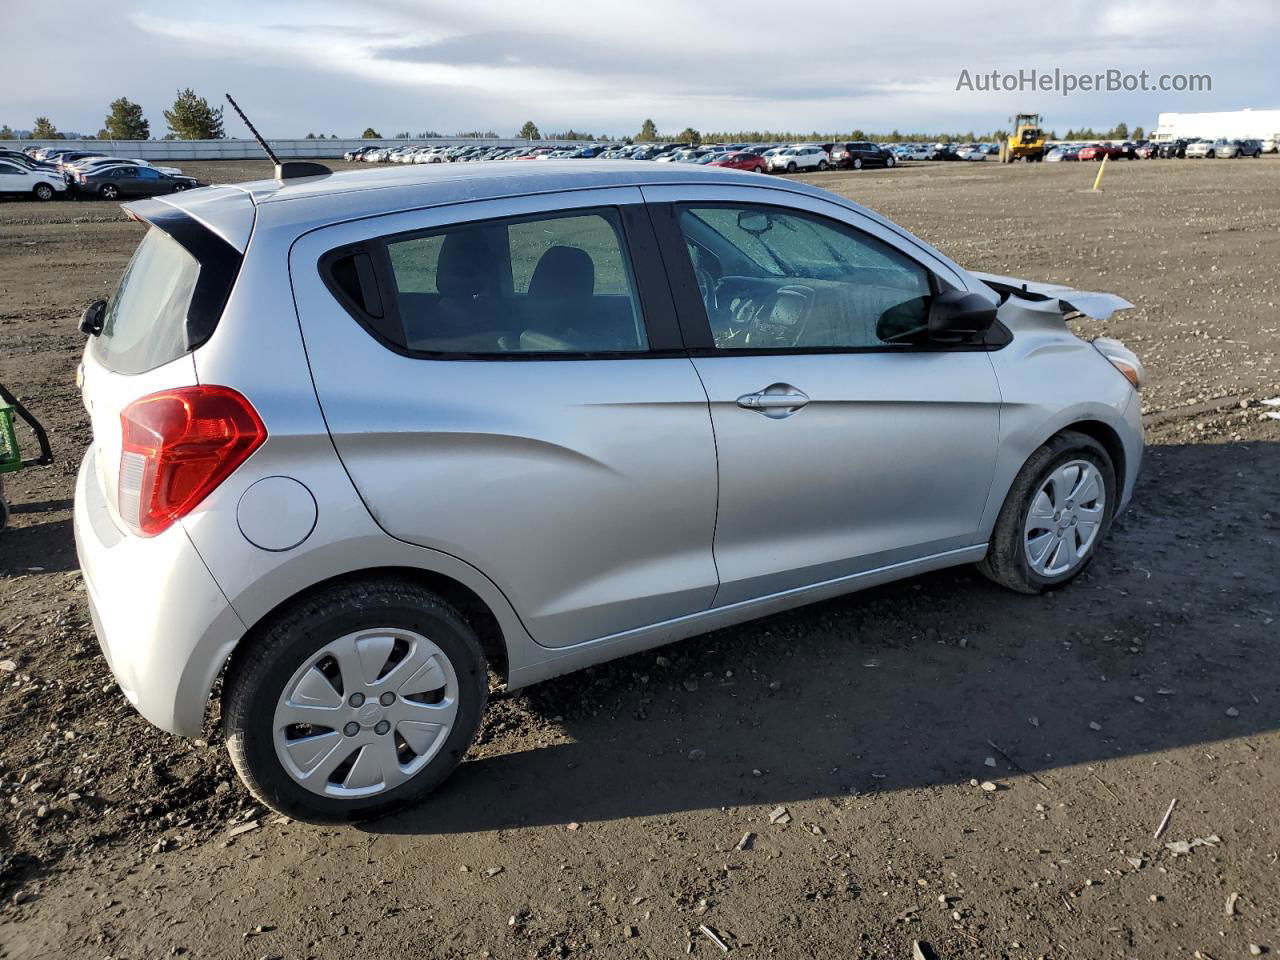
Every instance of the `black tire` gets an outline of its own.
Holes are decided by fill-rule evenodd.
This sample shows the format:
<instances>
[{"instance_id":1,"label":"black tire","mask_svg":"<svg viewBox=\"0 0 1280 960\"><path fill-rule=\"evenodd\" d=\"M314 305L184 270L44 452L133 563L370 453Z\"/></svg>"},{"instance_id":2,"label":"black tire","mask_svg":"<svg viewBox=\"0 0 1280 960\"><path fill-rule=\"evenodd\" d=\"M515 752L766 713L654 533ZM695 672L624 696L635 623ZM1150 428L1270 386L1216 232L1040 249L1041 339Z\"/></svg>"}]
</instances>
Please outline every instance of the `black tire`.
<instances>
[{"instance_id":1,"label":"black tire","mask_svg":"<svg viewBox=\"0 0 1280 960\"><path fill-rule=\"evenodd\" d=\"M887 156L885 162L886 168L893 168L896 164L896 158L893 156Z\"/></svg>"},{"instance_id":2,"label":"black tire","mask_svg":"<svg viewBox=\"0 0 1280 960\"><path fill-rule=\"evenodd\" d=\"M55 192L52 186L46 183L37 183L33 189L33 193L36 200L43 202L49 201L53 199Z\"/></svg>"},{"instance_id":3,"label":"black tire","mask_svg":"<svg viewBox=\"0 0 1280 960\"><path fill-rule=\"evenodd\" d=\"M425 588L404 579L382 578L343 584L306 599L275 616L254 639L242 643L229 664L222 697L222 728L233 765L248 789L263 804L294 819L316 823L361 821L383 816L416 803L437 787L459 765L476 734L488 699L487 662L473 630L455 608ZM273 740L274 711L286 683L309 656L329 642L354 631L374 627L398 627L426 635L449 659L458 679L458 710L454 725L436 755L411 779L384 793L357 799L334 798L311 792L289 776L277 756Z\"/></svg>"},{"instance_id":4,"label":"black tire","mask_svg":"<svg viewBox=\"0 0 1280 960\"><path fill-rule=\"evenodd\" d=\"M818 171L826 171L829 165L826 160L820 160L818 166Z\"/></svg>"},{"instance_id":5,"label":"black tire","mask_svg":"<svg viewBox=\"0 0 1280 960\"><path fill-rule=\"evenodd\" d=\"M99 190L99 196L105 200L112 201L119 198L119 189L113 184L108 183L101 186Z\"/></svg>"},{"instance_id":6,"label":"black tire","mask_svg":"<svg viewBox=\"0 0 1280 960\"><path fill-rule=\"evenodd\" d=\"M1063 431L1035 451L1016 476L995 524L986 557L977 564L979 571L994 582L1019 593L1036 594L1067 584L1087 568L1110 527L1117 499L1115 470L1110 457L1104 447L1091 437L1072 431ZM1050 579L1037 573L1028 564L1024 541L1024 529L1032 501L1051 473L1066 462L1077 459L1090 461L1098 468L1105 486L1106 500L1102 525L1083 560L1075 568Z\"/></svg>"},{"instance_id":7,"label":"black tire","mask_svg":"<svg viewBox=\"0 0 1280 960\"><path fill-rule=\"evenodd\" d=\"M173 192L181 192L188 188L185 186L187 185L179 183L174 185Z\"/></svg>"},{"instance_id":8,"label":"black tire","mask_svg":"<svg viewBox=\"0 0 1280 960\"><path fill-rule=\"evenodd\" d=\"M793 161L787 163L786 172L791 173L795 173L797 169L797 164Z\"/></svg>"}]
</instances>

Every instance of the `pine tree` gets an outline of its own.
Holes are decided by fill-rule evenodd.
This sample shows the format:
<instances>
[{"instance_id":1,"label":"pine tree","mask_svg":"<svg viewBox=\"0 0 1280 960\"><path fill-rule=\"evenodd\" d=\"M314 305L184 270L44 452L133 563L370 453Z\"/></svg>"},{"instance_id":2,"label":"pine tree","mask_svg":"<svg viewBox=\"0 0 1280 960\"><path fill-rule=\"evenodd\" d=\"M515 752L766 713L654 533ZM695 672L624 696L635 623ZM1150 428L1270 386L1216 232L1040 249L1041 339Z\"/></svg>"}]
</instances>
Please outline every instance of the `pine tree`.
<instances>
[{"instance_id":1,"label":"pine tree","mask_svg":"<svg viewBox=\"0 0 1280 960\"><path fill-rule=\"evenodd\" d=\"M522 139L531 140L538 140L542 139L541 135L537 127L532 120L525 122L518 132L517 137Z\"/></svg>"},{"instance_id":2,"label":"pine tree","mask_svg":"<svg viewBox=\"0 0 1280 960\"><path fill-rule=\"evenodd\" d=\"M203 140L222 139L225 135L223 128L223 107L213 109L204 98L196 95L192 89L188 88L178 93L172 109L164 111L164 117L170 129L177 139L190 140Z\"/></svg>"},{"instance_id":3,"label":"pine tree","mask_svg":"<svg viewBox=\"0 0 1280 960\"><path fill-rule=\"evenodd\" d=\"M149 123L144 116L142 107L123 96L111 102L101 136L107 139L122 140L145 140L150 138Z\"/></svg>"},{"instance_id":4,"label":"pine tree","mask_svg":"<svg viewBox=\"0 0 1280 960\"><path fill-rule=\"evenodd\" d=\"M362 138L367 139L382 139L381 135L371 127L367 127L361 135Z\"/></svg>"},{"instance_id":5,"label":"pine tree","mask_svg":"<svg viewBox=\"0 0 1280 960\"><path fill-rule=\"evenodd\" d=\"M658 132L655 124L652 119L645 119L639 133L635 139L642 142L652 142L658 138Z\"/></svg>"},{"instance_id":6,"label":"pine tree","mask_svg":"<svg viewBox=\"0 0 1280 960\"><path fill-rule=\"evenodd\" d=\"M43 140L56 139L62 139L63 137L57 130L49 118L41 116L36 118L31 135L31 139Z\"/></svg>"}]
</instances>

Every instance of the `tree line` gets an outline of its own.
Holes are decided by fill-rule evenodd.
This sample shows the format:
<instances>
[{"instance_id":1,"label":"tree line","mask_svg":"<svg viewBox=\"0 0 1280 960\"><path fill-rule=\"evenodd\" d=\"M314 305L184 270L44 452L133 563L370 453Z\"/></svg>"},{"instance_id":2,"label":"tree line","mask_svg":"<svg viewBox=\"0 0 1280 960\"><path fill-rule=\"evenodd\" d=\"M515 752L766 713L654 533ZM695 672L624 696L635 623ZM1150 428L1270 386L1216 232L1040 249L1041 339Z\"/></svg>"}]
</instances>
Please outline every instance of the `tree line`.
<instances>
[{"instance_id":1,"label":"tree line","mask_svg":"<svg viewBox=\"0 0 1280 960\"><path fill-rule=\"evenodd\" d=\"M162 111L169 131L162 139L171 140L196 140L221 139L225 137L222 107L212 107L206 99L189 88L177 92L172 108ZM151 140L151 126L144 114L142 106L123 96L110 103L103 126L95 136L85 136L81 139L136 140ZM25 139L42 140L67 139L47 116L39 116ZM19 139L18 134L8 125L0 126L0 139L8 140Z\"/></svg>"},{"instance_id":2,"label":"tree line","mask_svg":"<svg viewBox=\"0 0 1280 960\"><path fill-rule=\"evenodd\" d=\"M931 142L938 140L957 142L996 141L1007 139L1009 132L999 129L981 134L974 131L933 133L891 131L883 134L858 129L834 133L757 130L729 132L702 132L689 126L675 134L661 134L652 118L644 120L637 135L617 138L618 142L745 143L858 141L887 142ZM169 131L162 139L205 140L224 138L223 107L213 107L206 99L189 88L178 91L172 108L162 111ZM113 101L96 139L150 140L152 131L140 105L123 96ZM1068 129L1062 139L1052 130L1047 137L1052 140L1111 140L1140 139L1145 135L1141 125L1131 131L1126 123L1119 123L1109 130L1097 131L1091 128ZM598 135L571 129L544 136L531 119L514 134L519 139L613 142L614 136ZM36 117L27 139L53 140L66 138L47 116ZM496 139L499 135L493 130L458 131L455 137L473 139ZM18 134L6 124L0 127L0 140L19 139ZM434 139L442 137L437 131L425 130L412 139ZM383 139L373 127L367 127L360 136L366 139ZM306 139L338 139L337 135L307 133ZM411 139L410 132L398 132L394 139Z\"/></svg>"}]
</instances>

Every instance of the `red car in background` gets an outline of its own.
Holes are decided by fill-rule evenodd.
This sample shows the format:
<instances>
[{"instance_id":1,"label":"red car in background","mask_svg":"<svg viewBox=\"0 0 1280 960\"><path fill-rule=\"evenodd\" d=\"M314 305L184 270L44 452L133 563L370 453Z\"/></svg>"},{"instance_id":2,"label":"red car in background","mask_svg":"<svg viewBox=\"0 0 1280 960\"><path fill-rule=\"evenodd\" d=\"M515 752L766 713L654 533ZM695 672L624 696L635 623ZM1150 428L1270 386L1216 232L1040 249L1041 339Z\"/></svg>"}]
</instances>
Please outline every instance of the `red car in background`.
<instances>
[{"instance_id":1,"label":"red car in background","mask_svg":"<svg viewBox=\"0 0 1280 960\"><path fill-rule=\"evenodd\" d=\"M1090 144L1080 149L1078 160L1083 161L1091 160L1100 161L1105 157L1116 159L1125 156L1125 150L1120 146L1104 144Z\"/></svg>"},{"instance_id":2,"label":"red car in background","mask_svg":"<svg viewBox=\"0 0 1280 960\"><path fill-rule=\"evenodd\" d=\"M767 161L760 155L747 152L732 152L724 155L708 163L708 166L716 166L762 173L767 173Z\"/></svg>"}]
</instances>

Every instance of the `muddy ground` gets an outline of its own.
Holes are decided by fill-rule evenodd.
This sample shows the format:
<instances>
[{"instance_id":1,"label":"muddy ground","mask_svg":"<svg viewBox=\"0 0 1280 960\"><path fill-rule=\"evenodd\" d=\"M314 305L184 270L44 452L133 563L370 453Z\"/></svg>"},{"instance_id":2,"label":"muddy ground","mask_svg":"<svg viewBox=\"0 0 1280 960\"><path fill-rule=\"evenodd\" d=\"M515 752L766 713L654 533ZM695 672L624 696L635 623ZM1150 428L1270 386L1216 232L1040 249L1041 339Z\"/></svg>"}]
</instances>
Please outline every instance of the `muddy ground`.
<instances>
[{"instance_id":1,"label":"muddy ground","mask_svg":"<svg viewBox=\"0 0 1280 960\"><path fill-rule=\"evenodd\" d=\"M48 422L59 463L7 481L15 513L0 542L0 948L5 957L722 957L741 957L908 958L917 939L937 958L1235 958L1280 951L1280 425L1259 401L1280 395L1280 159L1153 162L1109 164L1102 193L1089 193L1095 165L941 164L807 178L879 209L972 268L1122 293L1137 307L1082 331L1120 336L1147 361L1148 454L1134 504L1080 581L1043 599L1010 595L963 569L915 579L692 640L496 699L472 756L427 806L363 828L326 829L279 821L256 806L235 780L211 721L206 740L182 741L157 733L130 710L95 647L71 541L70 510L76 459L90 437L74 384L80 307L111 289L141 231L105 202L0 203L0 378ZM266 169L261 163L184 164L206 180L241 180ZM1176 798L1164 835L1152 834Z\"/></svg>"}]
</instances>

